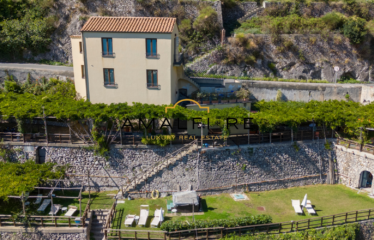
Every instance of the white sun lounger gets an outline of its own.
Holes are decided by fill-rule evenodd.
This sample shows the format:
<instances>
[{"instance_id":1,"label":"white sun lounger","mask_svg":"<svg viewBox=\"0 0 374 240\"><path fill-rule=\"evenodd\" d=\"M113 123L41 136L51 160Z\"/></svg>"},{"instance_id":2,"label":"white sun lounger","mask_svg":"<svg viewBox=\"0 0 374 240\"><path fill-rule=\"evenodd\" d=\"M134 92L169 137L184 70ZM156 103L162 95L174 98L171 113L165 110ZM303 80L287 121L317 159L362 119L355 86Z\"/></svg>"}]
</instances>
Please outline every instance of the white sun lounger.
<instances>
[{"instance_id":1,"label":"white sun lounger","mask_svg":"<svg viewBox=\"0 0 374 240\"><path fill-rule=\"evenodd\" d=\"M35 200L34 204L40 204L42 200L42 194L38 194L37 197L36 202Z\"/></svg>"},{"instance_id":2,"label":"white sun lounger","mask_svg":"<svg viewBox=\"0 0 374 240\"><path fill-rule=\"evenodd\" d=\"M140 216L138 224L140 226L145 226L148 218L149 212L149 206L147 205L141 205L140 208Z\"/></svg>"},{"instance_id":3,"label":"white sun lounger","mask_svg":"<svg viewBox=\"0 0 374 240\"><path fill-rule=\"evenodd\" d=\"M51 199L44 199L43 203L42 204L37 210L39 212L44 212L47 207L51 202Z\"/></svg>"},{"instance_id":4,"label":"white sun lounger","mask_svg":"<svg viewBox=\"0 0 374 240\"><path fill-rule=\"evenodd\" d=\"M137 215L127 215L125 221L125 227L131 227L133 223L136 216Z\"/></svg>"},{"instance_id":5,"label":"white sun lounger","mask_svg":"<svg viewBox=\"0 0 374 240\"><path fill-rule=\"evenodd\" d=\"M303 214L303 210L301 208L300 204L300 200L290 200L292 201L292 205L294 209L296 214Z\"/></svg>"},{"instance_id":6,"label":"white sun lounger","mask_svg":"<svg viewBox=\"0 0 374 240\"><path fill-rule=\"evenodd\" d=\"M307 210L309 214L313 214L313 215L317 213L315 211L311 204L311 201L309 200L307 200L307 205L305 207Z\"/></svg>"},{"instance_id":7,"label":"white sun lounger","mask_svg":"<svg viewBox=\"0 0 374 240\"><path fill-rule=\"evenodd\" d=\"M73 216L73 214L77 211L77 207L75 206L69 206L69 210L65 213L65 216L69 216L69 217Z\"/></svg>"},{"instance_id":8,"label":"white sun lounger","mask_svg":"<svg viewBox=\"0 0 374 240\"><path fill-rule=\"evenodd\" d=\"M61 207L61 205L57 204L55 204L51 206L51 212L50 210L49 215L56 215L60 209Z\"/></svg>"},{"instance_id":9,"label":"white sun lounger","mask_svg":"<svg viewBox=\"0 0 374 240\"><path fill-rule=\"evenodd\" d=\"M151 227L158 227L161 221L162 216L164 211L163 212L163 209L161 213L161 209L156 209L155 212L155 216L151 223Z\"/></svg>"}]
</instances>

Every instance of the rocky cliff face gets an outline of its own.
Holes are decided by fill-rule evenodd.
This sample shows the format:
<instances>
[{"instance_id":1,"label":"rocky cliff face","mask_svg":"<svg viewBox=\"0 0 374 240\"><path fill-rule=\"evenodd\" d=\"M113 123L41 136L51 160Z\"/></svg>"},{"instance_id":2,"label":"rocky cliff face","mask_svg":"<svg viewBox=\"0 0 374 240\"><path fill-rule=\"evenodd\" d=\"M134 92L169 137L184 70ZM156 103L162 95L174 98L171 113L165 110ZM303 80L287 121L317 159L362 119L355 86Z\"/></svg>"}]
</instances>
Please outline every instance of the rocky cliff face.
<instances>
[{"instance_id":1,"label":"rocky cliff face","mask_svg":"<svg viewBox=\"0 0 374 240\"><path fill-rule=\"evenodd\" d=\"M50 11L50 15L55 16L60 20L56 24L56 29L52 36L52 43L49 47L50 51L46 53L33 56L29 52L25 52L24 57L39 60L44 59L72 63L71 45L69 36L80 34L80 30L90 16L128 16L141 17L145 16L166 17L177 17L178 19L189 18L193 20L199 15L199 10L205 6L211 6L217 11L218 15L217 20L221 27L223 27L222 13L220 1L207 1L191 0L187 1L167 0L105 0L86 1L82 0L58 0Z\"/></svg>"},{"instance_id":2,"label":"rocky cliff face","mask_svg":"<svg viewBox=\"0 0 374 240\"><path fill-rule=\"evenodd\" d=\"M371 69L369 63L359 51L350 44L349 40L339 35L332 35L324 38L319 35L281 35L282 41L288 41L288 50L283 47L281 42L274 43L269 35L263 35L259 34L253 36L259 44L256 61L250 64L242 63L230 64L226 64L222 61L225 57L226 51L222 52L220 56L205 58L189 66L189 70L193 72L203 72L210 74L233 76L265 77L272 76L290 79L323 79L332 82L337 78L344 76L362 81L368 81L372 79ZM226 48L237 48L229 42ZM334 66L339 66L339 70L335 75Z\"/></svg>"}]
</instances>

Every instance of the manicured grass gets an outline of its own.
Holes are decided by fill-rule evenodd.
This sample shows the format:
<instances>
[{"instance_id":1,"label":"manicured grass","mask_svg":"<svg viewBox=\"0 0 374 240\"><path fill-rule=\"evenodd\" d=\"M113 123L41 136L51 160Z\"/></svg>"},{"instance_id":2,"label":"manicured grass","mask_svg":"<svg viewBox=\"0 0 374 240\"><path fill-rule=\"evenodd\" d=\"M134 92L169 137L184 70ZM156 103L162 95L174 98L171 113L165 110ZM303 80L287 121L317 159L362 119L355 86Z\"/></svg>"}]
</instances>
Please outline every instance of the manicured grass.
<instances>
[{"instance_id":1,"label":"manicured grass","mask_svg":"<svg viewBox=\"0 0 374 240\"><path fill-rule=\"evenodd\" d=\"M272 216L274 222L285 222L285 221L306 219L312 217L304 210L305 215L296 215L291 204L291 199L302 201L305 194L308 194L308 198L312 203L317 213L317 216L323 216L363 209L374 208L374 200L367 196L367 193L363 193L357 194L357 190L353 190L342 185L316 185L256 193L247 193L249 201L234 201L228 194L224 194L211 196L204 196L202 200L204 215L196 215L194 219L221 219L247 216L261 214L266 214ZM132 230L139 229L147 230L154 216L154 210L160 208L166 209L166 200L171 198L170 196L165 198L155 200L151 199L138 199L129 201L125 201L125 204L118 204L116 209L117 211L114 220L112 228L117 229L119 228ZM125 218L127 214L134 214L139 215L140 210L140 205L150 205L150 212L146 229L137 226L132 228L124 227ZM170 220L192 221L192 217L188 216L176 216L174 217L165 217L165 221ZM265 211L259 211L256 207L265 207Z\"/></svg>"}]
</instances>

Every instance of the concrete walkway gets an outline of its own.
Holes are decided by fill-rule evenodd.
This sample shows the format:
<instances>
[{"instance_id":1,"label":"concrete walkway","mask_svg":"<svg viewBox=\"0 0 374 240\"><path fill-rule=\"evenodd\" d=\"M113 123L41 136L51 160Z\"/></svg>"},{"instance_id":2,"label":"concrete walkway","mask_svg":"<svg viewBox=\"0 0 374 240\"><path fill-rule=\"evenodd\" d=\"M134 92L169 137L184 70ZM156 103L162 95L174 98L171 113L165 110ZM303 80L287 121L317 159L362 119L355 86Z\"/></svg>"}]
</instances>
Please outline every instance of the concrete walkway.
<instances>
[{"instance_id":1,"label":"concrete walkway","mask_svg":"<svg viewBox=\"0 0 374 240\"><path fill-rule=\"evenodd\" d=\"M64 71L73 72L73 67L60 66L52 65L35 64L25 63L0 63L0 68L3 69L30 69L37 70L56 71Z\"/></svg>"}]
</instances>

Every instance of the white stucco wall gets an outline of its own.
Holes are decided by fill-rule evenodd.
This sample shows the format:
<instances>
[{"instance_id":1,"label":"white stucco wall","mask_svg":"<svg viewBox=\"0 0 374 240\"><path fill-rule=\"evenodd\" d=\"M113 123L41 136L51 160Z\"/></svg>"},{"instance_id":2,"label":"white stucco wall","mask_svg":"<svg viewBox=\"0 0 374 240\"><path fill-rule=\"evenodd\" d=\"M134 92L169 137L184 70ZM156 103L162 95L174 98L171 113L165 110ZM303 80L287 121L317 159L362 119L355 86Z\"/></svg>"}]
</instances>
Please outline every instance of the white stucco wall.
<instances>
[{"instance_id":1,"label":"white stucco wall","mask_svg":"<svg viewBox=\"0 0 374 240\"><path fill-rule=\"evenodd\" d=\"M72 37L71 36L72 54L73 59L74 79L75 87L77 92L81 97L86 98L86 85L85 78L82 78L81 67L83 64L84 66L84 60L83 53L81 53L79 47L79 43L82 42L82 38L79 38L76 36Z\"/></svg>"},{"instance_id":2,"label":"white stucco wall","mask_svg":"<svg viewBox=\"0 0 374 240\"><path fill-rule=\"evenodd\" d=\"M86 57L87 71L86 77L88 80L88 99L93 103L112 103L129 102L127 103L137 102L153 104L167 104L174 103L177 97L177 68L173 66L174 56L174 38L178 31L176 25L172 34L156 33L113 33L83 32L83 38L86 52L85 57ZM157 53L161 56L156 59L146 58L146 38L157 38ZM160 89L151 89L146 86L147 81L146 70L158 70L158 85L160 85ZM112 38L114 57L102 57L102 51L101 38ZM115 87L104 86L103 68L114 68Z\"/></svg>"}]
</instances>

